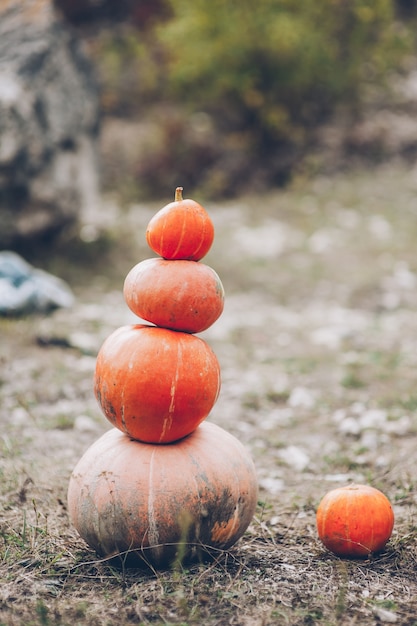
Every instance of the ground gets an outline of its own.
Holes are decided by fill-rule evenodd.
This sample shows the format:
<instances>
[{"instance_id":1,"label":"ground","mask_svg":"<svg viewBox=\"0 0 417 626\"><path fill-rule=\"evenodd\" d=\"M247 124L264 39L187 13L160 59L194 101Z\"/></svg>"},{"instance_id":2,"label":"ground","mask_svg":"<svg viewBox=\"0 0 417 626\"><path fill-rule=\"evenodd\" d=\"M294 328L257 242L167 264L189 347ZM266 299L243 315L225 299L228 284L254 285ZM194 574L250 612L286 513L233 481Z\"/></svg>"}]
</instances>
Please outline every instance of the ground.
<instances>
[{"instance_id":1,"label":"ground","mask_svg":"<svg viewBox=\"0 0 417 626\"><path fill-rule=\"evenodd\" d=\"M84 225L84 245L39 256L37 263L69 281L77 299L71 310L58 310L50 315L1 320L0 442L1 448L0 624L11 625L193 624L250 626L289 625L417 624L416 466L417 422L416 366L417 362L417 265L414 245L417 240L417 172L398 164L380 168L311 181L297 180L289 189L264 196L242 198L219 205L205 205L216 225L216 241L205 261L219 273L226 291L226 307L220 319L202 335L216 351L222 370L222 392L209 418L236 436L253 455L259 479L259 504L250 528L235 547L211 562L155 572L114 568L88 548L67 521L66 492L71 469L89 445L110 427L93 397L92 380L97 350L113 329L135 320L122 299L123 278L135 263L151 255L144 238L147 221L169 198L151 205L120 208L108 197L96 222ZM363 560L341 560L327 551L316 536L315 511L326 491L351 482L368 483L384 491L395 510L395 528L384 551ZM96 240L97 228L105 229Z\"/></svg>"}]
</instances>

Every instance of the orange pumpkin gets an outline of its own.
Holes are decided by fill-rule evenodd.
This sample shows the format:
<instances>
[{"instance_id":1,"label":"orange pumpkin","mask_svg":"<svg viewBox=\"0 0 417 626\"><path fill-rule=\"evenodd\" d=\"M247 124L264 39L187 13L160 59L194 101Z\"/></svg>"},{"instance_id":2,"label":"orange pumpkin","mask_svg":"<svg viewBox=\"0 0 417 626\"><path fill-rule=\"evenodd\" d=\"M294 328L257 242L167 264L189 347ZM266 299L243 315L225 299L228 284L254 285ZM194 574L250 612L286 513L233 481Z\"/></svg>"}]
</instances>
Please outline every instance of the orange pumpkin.
<instances>
[{"instance_id":1,"label":"orange pumpkin","mask_svg":"<svg viewBox=\"0 0 417 626\"><path fill-rule=\"evenodd\" d=\"M217 399L220 389L220 367L216 356L207 343L194 335L152 326L139 324L120 327L105 340L97 356L94 389L96 397L105 415L113 425L134 438L145 442L166 443L179 439L189 434L206 418Z\"/></svg>"},{"instance_id":2,"label":"orange pumpkin","mask_svg":"<svg viewBox=\"0 0 417 626\"><path fill-rule=\"evenodd\" d=\"M151 445L132 440L116 429L109 430L87 450L72 472L68 492L68 509L71 520L81 537L101 556L113 558L119 554L124 563L128 552L130 558L128 564L136 565L140 559L156 567L163 566L171 562L180 554L188 559L231 547L244 533L251 521L257 502L257 482L255 469L250 456L241 443L233 436L213 423L205 422L195 432L175 444Z\"/></svg>"},{"instance_id":3,"label":"orange pumpkin","mask_svg":"<svg viewBox=\"0 0 417 626\"><path fill-rule=\"evenodd\" d=\"M148 244L152 250L165 259L176 260L182 259L198 261L206 255L212 245L214 237L214 227L209 215L201 205L190 199L182 199L182 187L177 187L175 195L175 201L170 203L155 214L149 223L146 232L146 237Z\"/></svg>"},{"instance_id":4,"label":"orange pumpkin","mask_svg":"<svg viewBox=\"0 0 417 626\"><path fill-rule=\"evenodd\" d=\"M223 286L216 272L209 265L183 260L171 261L160 258L150 258L139 263L131 269L125 280L123 293L126 303L134 313L143 319L162 327L193 333L202 332L214 323L222 313L224 306L224 291Z\"/></svg>"},{"instance_id":5,"label":"orange pumpkin","mask_svg":"<svg viewBox=\"0 0 417 626\"><path fill-rule=\"evenodd\" d=\"M394 523L394 514L390 503L386 496L379 490L370 486L354 484L332 490L326 494L320 503L316 515L318 535L325 546L336 555L344 557L365 557L374 552L379 552L385 546L391 535Z\"/></svg>"}]
</instances>

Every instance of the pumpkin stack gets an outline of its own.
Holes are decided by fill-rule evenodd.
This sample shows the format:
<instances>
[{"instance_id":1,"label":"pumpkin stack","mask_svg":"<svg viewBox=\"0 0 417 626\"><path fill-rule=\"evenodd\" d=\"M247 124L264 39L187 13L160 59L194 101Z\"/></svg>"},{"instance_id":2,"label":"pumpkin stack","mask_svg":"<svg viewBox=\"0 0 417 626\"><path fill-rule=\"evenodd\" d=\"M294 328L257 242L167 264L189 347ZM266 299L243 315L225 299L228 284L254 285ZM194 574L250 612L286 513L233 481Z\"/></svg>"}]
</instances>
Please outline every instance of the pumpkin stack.
<instances>
[{"instance_id":1,"label":"pumpkin stack","mask_svg":"<svg viewBox=\"0 0 417 626\"><path fill-rule=\"evenodd\" d=\"M141 319L141 323L120 327L106 339L97 356L94 391L104 415L115 426L90 447L78 463L71 475L68 493L69 515L80 536L103 557L119 557L126 563L136 565L139 560L153 567L165 566L179 559L190 559L231 547L245 532L253 516L257 500L257 483L255 469L250 455L236 438L215 424L205 421L217 399L220 389L220 367L216 356L208 344L196 335L210 327L223 312L224 290L216 271L201 262L214 240L214 227L205 209L195 201L182 198L182 188L177 188L174 201L159 211L150 221L146 233L148 245L159 256L144 260L131 269L125 280L123 293L127 305Z\"/></svg>"}]
</instances>

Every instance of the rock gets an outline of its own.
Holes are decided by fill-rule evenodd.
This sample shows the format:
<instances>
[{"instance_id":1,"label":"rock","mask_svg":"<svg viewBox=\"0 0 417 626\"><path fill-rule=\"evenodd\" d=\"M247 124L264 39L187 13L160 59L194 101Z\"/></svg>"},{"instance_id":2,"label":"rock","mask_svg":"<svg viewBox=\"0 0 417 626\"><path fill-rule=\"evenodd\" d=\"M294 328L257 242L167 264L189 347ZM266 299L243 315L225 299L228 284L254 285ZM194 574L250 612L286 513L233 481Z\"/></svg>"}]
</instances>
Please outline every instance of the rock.
<instances>
[{"instance_id":1,"label":"rock","mask_svg":"<svg viewBox=\"0 0 417 626\"><path fill-rule=\"evenodd\" d=\"M97 423L90 417L86 415L81 414L76 417L74 422L74 426L75 430L82 432L93 432L97 431L98 427Z\"/></svg>"},{"instance_id":2,"label":"rock","mask_svg":"<svg viewBox=\"0 0 417 626\"><path fill-rule=\"evenodd\" d=\"M387 623L397 623L398 621L398 615L395 613L381 607L377 607L374 609L374 613L377 619L382 622Z\"/></svg>"},{"instance_id":3,"label":"rock","mask_svg":"<svg viewBox=\"0 0 417 626\"><path fill-rule=\"evenodd\" d=\"M302 471L306 469L310 463L310 459L305 450L295 445L291 445L278 451L278 455L285 464L297 471Z\"/></svg>"},{"instance_id":4,"label":"rock","mask_svg":"<svg viewBox=\"0 0 417 626\"><path fill-rule=\"evenodd\" d=\"M310 409L315 405L316 401L316 396L314 392L306 388L302 387L295 387L291 392L290 396L288 400L288 406L295 408L303 408Z\"/></svg>"},{"instance_id":5,"label":"rock","mask_svg":"<svg viewBox=\"0 0 417 626\"><path fill-rule=\"evenodd\" d=\"M59 232L67 225L74 222L80 214L99 199L99 184L96 148L99 124L98 92L92 68L78 41L68 25L58 18L51 3L46 0L15 0L15 2L0 2L0 223L0 247L14 249L23 242Z\"/></svg>"}]
</instances>

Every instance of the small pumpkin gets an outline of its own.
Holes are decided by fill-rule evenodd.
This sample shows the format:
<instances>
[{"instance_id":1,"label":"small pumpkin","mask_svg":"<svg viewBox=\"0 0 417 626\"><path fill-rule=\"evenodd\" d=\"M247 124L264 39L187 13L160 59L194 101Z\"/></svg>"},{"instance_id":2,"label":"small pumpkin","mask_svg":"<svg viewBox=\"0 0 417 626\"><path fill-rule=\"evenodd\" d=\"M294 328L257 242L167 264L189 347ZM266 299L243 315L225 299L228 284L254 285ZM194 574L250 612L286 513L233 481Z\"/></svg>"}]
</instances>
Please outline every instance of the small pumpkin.
<instances>
[{"instance_id":1,"label":"small pumpkin","mask_svg":"<svg viewBox=\"0 0 417 626\"><path fill-rule=\"evenodd\" d=\"M105 340L97 355L94 384L94 392L104 414L112 424L135 439L153 443L165 443L180 439L193 431L208 415L217 399L220 389L220 368L216 355L204 340L194 335L143 324L121 326Z\"/></svg>"},{"instance_id":2,"label":"small pumpkin","mask_svg":"<svg viewBox=\"0 0 417 626\"><path fill-rule=\"evenodd\" d=\"M148 244L152 250L165 259L176 260L192 260L197 261L203 258L209 250L214 240L214 227L210 217L204 207L192 199L183 199L182 195L183 187L177 187L175 194L175 200L164 207L154 215L147 226L146 237Z\"/></svg>"},{"instance_id":3,"label":"small pumpkin","mask_svg":"<svg viewBox=\"0 0 417 626\"><path fill-rule=\"evenodd\" d=\"M130 309L141 318L162 327L192 333L198 333L204 331L216 321L223 311L224 305L224 291L223 286L216 272L209 265L183 260L171 261L160 258L150 258L139 263L132 268L126 277L123 291L125 300Z\"/></svg>"},{"instance_id":4,"label":"small pumpkin","mask_svg":"<svg viewBox=\"0 0 417 626\"><path fill-rule=\"evenodd\" d=\"M394 524L394 514L389 500L380 490L367 485L354 484L334 489L327 493L320 502L316 516L318 535L325 546L336 555L343 557L367 557L371 553L381 551L390 538Z\"/></svg>"},{"instance_id":5,"label":"small pumpkin","mask_svg":"<svg viewBox=\"0 0 417 626\"><path fill-rule=\"evenodd\" d=\"M145 444L131 439L116 429L109 430L87 450L72 472L68 490L68 509L71 520L81 537L102 557L119 557L130 565L137 565L141 560L156 567L163 567L182 555L188 560L215 551L231 547L245 532L252 519L257 502L257 479L252 459L241 443L232 435L213 423L204 422L195 432L175 444L161 445Z\"/></svg>"}]
</instances>

